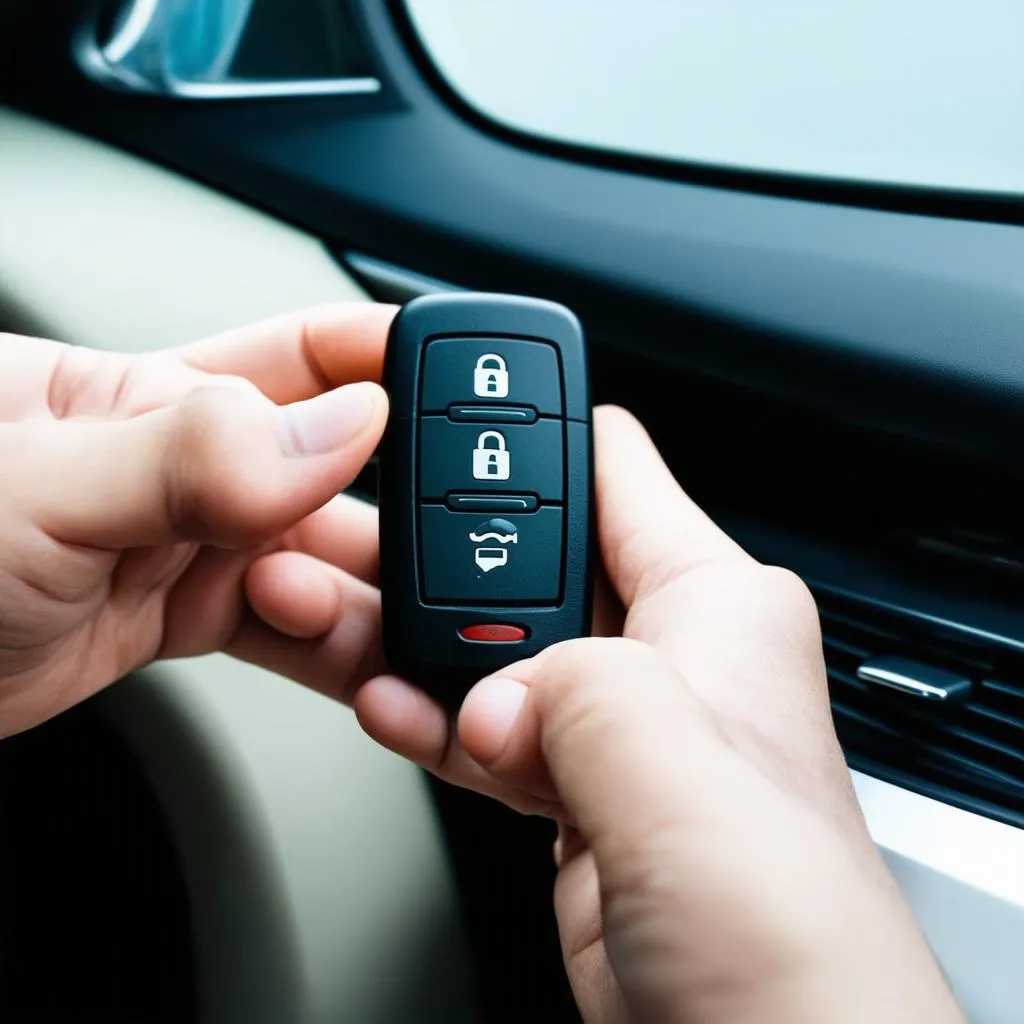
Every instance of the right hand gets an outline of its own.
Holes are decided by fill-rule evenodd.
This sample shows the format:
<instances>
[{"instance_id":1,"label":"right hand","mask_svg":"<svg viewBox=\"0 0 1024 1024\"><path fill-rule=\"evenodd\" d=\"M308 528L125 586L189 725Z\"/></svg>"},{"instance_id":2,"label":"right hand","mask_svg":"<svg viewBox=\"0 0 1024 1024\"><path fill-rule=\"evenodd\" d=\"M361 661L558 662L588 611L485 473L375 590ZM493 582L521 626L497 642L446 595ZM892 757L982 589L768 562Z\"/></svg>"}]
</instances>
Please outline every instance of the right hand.
<instances>
[{"instance_id":1,"label":"right hand","mask_svg":"<svg viewBox=\"0 0 1024 1024\"><path fill-rule=\"evenodd\" d=\"M456 732L441 709L420 691L391 676L371 681L356 694L355 708L370 735L449 780L495 796L520 809L550 815L560 823L555 901L565 961L585 1020L777 1022L951 1022L963 1019L894 881L867 833L831 722L818 622L813 599L791 573L759 565L706 518L678 487L639 424L621 410L601 409L596 416L598 527L604 562L621 606L606 594L598 603L598 630L619 638L572 640L478 683L462 707Z\"/></svg>"}]
</instances>

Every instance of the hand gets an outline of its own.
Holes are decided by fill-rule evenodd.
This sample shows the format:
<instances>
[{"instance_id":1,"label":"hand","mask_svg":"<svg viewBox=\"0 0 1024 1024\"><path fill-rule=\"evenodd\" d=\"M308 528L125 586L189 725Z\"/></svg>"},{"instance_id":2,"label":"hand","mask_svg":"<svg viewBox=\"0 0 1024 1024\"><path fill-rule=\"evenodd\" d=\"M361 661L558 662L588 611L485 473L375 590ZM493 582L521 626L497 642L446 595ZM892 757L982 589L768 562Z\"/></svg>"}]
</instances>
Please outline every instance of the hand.
<instances>
[{"instance_id":1,"label":"hand","mask_svg":"<svg viewBox=\"0 0 1024 1024\"><path fill-rule=\"evenodd\" d=\"M387 416L387 398L377 384L358 382L378 379L392 307L354 304L279 319L168 352L131 357L10 336L0 338L0 736L31 727L153 659L193 655L223 649L265 664L297 651L311 664L318 650L331 660L331 677L324 687L339 697L380 668L375 513L361 502L333 497L355 477L377 445ZM313 644L284 635L247 611L246 586L258 604L262 594L300 579L307 563L332 567L299 595L295 607ZM330 606L345 605L345 623L319 621L317 583L330 589Z\"/></svg>"},{"instance_id":2,"label":"hand","mask_svg":"<svg viewBox=\"0 0 1024 1024\"><path fill-rule=\"evenodd\" d=\"M626 638L573 640L479 683L462 707L456 732L439 706L409 684L387 676L370 682L356 694L356 710L370 735L450 781L498 797L518 809L551 815L560 822L555 903L567 969L583 1016L587 1021L931 1022L962 1020L940 973L865 828L832 726L816 611L806 588L793 574L759 565L710 522L680 491L637 422L619 410L601 409L596 418L598 529L604 562L621 606L607 594L598 601L597 630Z\"/></svg>"}]
</instances>

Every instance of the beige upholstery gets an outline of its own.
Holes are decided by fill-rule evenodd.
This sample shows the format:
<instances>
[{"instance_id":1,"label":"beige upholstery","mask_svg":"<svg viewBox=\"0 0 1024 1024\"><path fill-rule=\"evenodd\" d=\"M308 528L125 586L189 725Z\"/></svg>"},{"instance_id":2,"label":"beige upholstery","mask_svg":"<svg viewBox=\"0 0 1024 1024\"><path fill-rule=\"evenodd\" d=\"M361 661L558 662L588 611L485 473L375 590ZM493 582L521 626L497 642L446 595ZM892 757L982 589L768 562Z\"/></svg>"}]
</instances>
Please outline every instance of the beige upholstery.
<instances>
[{"instance_id":1,"label":"beige upholstery","mask_svg":"<svg viewBox=\"0 0 1024 1024\"><path fill-rule=\"evenodd\" d=\"M419 772L365 739L348 710L252 667L215 656L166 664L118 684L97 703L135 750L169 818L189 889L196 938L202 1019L211 1024L313 1024L468 1020L471 1015L469 973L452 877L426 785ZM315 239L192 182L106 147L0 107L0 327L91 345L141 352L307 304L364 296Z\"/></svg>"}]
</instances>

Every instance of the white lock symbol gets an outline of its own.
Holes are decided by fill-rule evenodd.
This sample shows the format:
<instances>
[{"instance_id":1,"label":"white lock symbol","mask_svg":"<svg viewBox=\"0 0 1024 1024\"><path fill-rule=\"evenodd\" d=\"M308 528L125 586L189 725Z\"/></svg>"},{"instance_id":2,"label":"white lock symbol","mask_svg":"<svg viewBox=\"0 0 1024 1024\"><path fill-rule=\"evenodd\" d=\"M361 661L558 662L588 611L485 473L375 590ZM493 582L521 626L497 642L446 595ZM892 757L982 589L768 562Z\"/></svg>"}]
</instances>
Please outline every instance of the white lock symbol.
<instances>
[{"instance_id":1,"label":"white lock symbol","mask_svg":"<svg viewBox=\"0 0 1024 1024\"><path fill-rule=\"evenodd\" d=\"M510 454L507 450L504 436L499 431L489 430L479 434L476 448L473 453L473 478L480 480L508 480L510 476ZM496 442L494 447L487 446L489 441Z\"/></svg>"},{"instance_id":2,"label":"white lock symbol","mask_svg":"<svg viewBox=\"0 0 1024 1024\"><path fill-rule=\"evenodd\" d=\"M482 397L503 398L507 397L509 390L509 376L504 358L496 354L490 353L480 357L477 361L474 373L474 392L476 396Z\"/></svg>"}]
</instances>

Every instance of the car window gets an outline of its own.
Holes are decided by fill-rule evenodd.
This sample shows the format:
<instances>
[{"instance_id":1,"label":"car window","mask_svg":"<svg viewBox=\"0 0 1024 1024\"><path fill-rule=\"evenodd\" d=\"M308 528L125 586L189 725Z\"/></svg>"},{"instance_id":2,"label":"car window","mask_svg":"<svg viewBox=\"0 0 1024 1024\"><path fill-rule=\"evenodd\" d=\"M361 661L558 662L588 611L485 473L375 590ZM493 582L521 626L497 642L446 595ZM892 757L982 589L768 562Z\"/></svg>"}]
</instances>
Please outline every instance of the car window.
<instances>
[{"instance_id":1,"label":"car window","mask_svg":"<svg viewBox=\"0 0 1024 1024\"><path fill-rule=\"evenodd\" d=\"M850 180L987 192L1024 192L1024 64L1019 53L1024 31L1024 4L1015 0L590 0L405 0L414 26L439 70L463 99L492 119L521 131L578 144L716 166Z\"/></svg>"}]
</instances>

